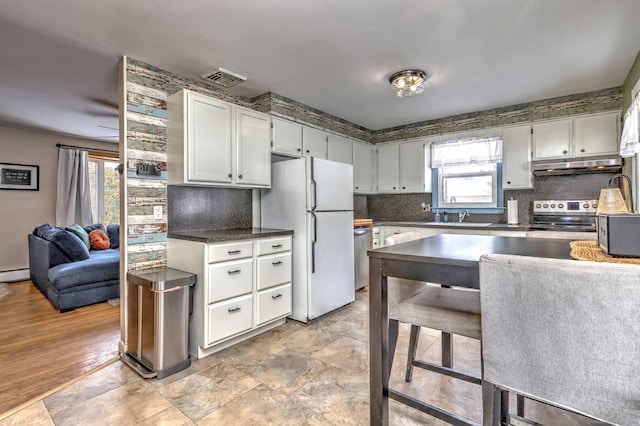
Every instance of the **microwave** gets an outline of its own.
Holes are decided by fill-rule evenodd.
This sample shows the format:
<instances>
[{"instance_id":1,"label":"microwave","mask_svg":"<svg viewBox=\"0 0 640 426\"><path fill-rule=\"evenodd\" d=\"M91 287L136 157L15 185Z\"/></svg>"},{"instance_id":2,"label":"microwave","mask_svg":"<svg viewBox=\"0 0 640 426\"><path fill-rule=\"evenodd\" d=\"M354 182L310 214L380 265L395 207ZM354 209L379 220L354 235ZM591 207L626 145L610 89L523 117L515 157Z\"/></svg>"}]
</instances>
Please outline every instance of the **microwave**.
<instances>
[{"instance_id":1,"label":"microwave","mask_svg":"<svg viewBox=\"0 0 640 426\"><path fill-rule=\"evenodd\" d=\"M626 257L640 257L640 214L599 214L597 218L598 242L599 247L606 253L613 256Z\"/></svg>"}]
</instances>

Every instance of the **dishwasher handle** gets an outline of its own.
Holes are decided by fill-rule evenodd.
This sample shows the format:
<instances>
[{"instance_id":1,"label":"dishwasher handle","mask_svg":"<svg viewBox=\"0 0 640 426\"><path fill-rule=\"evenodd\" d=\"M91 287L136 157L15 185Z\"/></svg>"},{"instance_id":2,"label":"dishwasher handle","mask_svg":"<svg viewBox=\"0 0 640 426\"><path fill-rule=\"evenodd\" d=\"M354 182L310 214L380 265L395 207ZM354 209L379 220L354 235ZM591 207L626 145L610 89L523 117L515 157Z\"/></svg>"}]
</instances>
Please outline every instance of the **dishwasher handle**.
<instances>
[{"instance_id":1,"label":"dishwasher handle","mask_svg":"<svg viewBox=\"0 0 640 426\"><path fill-rule=\"evenodd\" d=\"M354 228L354 236L357 236L366 234L370 233L370 230L367 228Z\"/></svg>"}]
</instances>

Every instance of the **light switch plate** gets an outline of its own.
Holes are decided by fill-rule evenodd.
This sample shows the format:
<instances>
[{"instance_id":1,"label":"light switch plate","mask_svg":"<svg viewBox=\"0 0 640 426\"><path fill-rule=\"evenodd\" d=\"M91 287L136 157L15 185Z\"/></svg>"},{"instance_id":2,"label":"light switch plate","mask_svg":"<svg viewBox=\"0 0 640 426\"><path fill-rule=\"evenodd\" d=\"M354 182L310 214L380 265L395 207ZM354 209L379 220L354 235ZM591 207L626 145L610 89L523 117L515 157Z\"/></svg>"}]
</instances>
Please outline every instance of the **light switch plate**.
<instances>
[{"instance_id":1,"label":"light switch plate","mask_svg":"<svg viewBox=\"0 0 640 426\"><path fill-rule=\"evenodd\" d=\"M153 209L153 215L154 219L162 219L163 213L162 206L154 206Z\"/></svg>"}]
</instances>

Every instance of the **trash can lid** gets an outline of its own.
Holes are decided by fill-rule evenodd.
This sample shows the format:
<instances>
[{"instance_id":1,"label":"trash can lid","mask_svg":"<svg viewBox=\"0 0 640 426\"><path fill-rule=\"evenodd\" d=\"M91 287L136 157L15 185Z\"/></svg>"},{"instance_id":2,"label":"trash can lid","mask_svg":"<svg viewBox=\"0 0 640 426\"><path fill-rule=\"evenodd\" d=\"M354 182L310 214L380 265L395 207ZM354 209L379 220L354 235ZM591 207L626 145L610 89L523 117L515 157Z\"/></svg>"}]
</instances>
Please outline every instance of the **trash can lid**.
<instances>
[{"instance_id":1,"label":"trash can lid","mask_svg":"<svg viewBox=\"0 0 640 426\"><path fill-rule=\"evenodd\" d=\"M154 290L164 290L179 286L194 285L196 281L196 274L191 273L172 268L164 267L137 271L131 271L127 273L127 279L131 284L148 287Z\"/></svg>"}]
</instances>

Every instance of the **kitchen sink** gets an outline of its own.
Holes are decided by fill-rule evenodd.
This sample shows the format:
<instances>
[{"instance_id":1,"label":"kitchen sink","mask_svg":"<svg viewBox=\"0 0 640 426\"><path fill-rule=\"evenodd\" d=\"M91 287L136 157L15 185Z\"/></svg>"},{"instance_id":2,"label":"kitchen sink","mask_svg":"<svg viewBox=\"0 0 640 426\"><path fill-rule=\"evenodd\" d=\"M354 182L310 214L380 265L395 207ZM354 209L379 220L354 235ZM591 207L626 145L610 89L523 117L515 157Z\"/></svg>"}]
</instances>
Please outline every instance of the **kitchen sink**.
<instances>
[{"instance_id":1,"label":"kitchen sink","mask_svg":"<svg viewBox=\"0 0 640 426\"><path fill-rule=\"evenodd\" d=\"M487 223L465 222L446 222L448 223L442 222L426 222L423 224L430 225L446 226L463 227L485 227L490 225L493 223Z\"/></svg>"}]
</instances>

